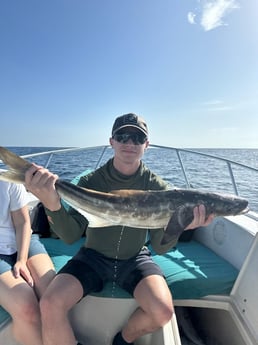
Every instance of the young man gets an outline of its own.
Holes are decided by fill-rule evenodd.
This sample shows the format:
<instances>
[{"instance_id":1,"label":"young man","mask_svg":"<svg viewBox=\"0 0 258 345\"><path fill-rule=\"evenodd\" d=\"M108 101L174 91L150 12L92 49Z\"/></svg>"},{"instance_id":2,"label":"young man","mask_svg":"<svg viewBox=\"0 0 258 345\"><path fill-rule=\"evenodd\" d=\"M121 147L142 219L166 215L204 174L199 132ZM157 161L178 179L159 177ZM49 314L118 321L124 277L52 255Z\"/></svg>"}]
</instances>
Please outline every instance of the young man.
<instances>
[{"instance_id":1,"label":"young man","mask_svg":"<svg viewBox=\"0 0 258 345\"><path fill-rule=\"evenodd\" d=\"M129 292L137 301L139 305L121 331L114 336L113 345L133 344L136 339L161 327L170 320L174 311L171 295L160 268L153 262L149 252L144 246L148 230L129 228L122 226L113 226L102 228L89 228L87 220L73 209L67 212L60 202L60 198L55 189L55 182L58 177L42 167L34 166L26 172L26 187L38 197L44 204L53 229L64 241L71 243L80 238L85 231L87 239L83 248L60 271L49 287L40 302L43 328L44 345L55 345L57 333L61 345L76 345L76 340L67 316L70 309L83 297L93 291L100 291L107 280L114 281L114 267L116 267L116 283ZM118 117L114 122L110 144L114 151L114 156L103 166L94 172L81 178L79 182L80 186L104 192L121 189L163 190L168 188L167 184L144 165L141 159L149 144L148 137L148 129L144 119L134 114L130 113ZM164 253L176 244L179 237L175 236L169 243L161 246L160 242L164 232L162 228L149 231L149 236L152 246L157 253ZM186 229L195 228L206 224L211 221L212 217L205 221L205 208L201 206L194 209L194 220Z\"/></svg>"}]
</instances>

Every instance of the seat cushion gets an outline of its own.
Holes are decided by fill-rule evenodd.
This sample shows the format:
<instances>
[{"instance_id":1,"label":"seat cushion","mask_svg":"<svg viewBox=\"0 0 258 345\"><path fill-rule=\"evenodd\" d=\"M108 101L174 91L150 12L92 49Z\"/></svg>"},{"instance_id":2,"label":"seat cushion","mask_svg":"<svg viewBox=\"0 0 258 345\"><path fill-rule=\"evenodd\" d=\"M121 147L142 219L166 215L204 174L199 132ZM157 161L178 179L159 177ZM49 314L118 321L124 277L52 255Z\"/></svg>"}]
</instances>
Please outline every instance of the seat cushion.
<instances>
[{"instance_id":1,"label":"seat cushion","mask_svg":"<svg viewBox=\"0 0 258 345\"><path fill-rule=\"evenodd\" d=\"M229 294L237 277L238 273L237 269L203 245L193 240L189 242L178 242L177 246L167 253L163 255L156 255L150 246L154 261L161 267L174 299L198 299L207 295ZM61 239L47 238L41 239L52 259L57 271L78 251L85 241L85 237L71 245L65 244ZM92 295L102 297L125 298L131 298L131 295L111 282L106 284L101 292L92 294ZM0 324L6 320L10 316L0 307Z\"/></svg>"},{"instance_id":2,"label":"seat cushion","mask_svg":"<svg viewBox=\"0 0 258 345\"><path fill-rule=\"evenodd\" d=\"M238 270L225 260L206 247L196 241L193 240L189 242L179 242L175 248L169 252L163 255L154 255L153 258L156 263L162 268L163 272L174 299L195 299L203 297L207 295L216 294L229 294L238 275Z\"/></svg>"}]
</instances>

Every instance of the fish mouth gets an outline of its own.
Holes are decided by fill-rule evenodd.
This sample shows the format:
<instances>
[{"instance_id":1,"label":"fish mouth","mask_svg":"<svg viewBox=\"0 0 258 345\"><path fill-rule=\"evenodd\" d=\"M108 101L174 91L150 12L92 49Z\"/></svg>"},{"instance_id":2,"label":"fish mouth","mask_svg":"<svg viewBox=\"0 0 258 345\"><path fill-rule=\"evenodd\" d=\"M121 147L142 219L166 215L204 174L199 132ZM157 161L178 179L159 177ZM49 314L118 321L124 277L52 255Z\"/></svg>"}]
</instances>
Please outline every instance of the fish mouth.
<instances>
[{"instance_id":1,"label":"fish mouth","mask_svg":"<svg viewBox=\"0 0 258 345\"><path fill-rule=\"evenodd\" d=\"M241 214L239 215L244 214L245 214L249 212L250 210L249 206L248 208L247 206L246 208L239 212L238 214Z\"/></svg>"},{"instance_id":2,"label":"fish mouth","mask_svg":"<svg viewBox=\"0 0 258 345\"><path fill-rule=\"evenodd\" d=\"M250 210L250 208L246 206L245 208L242 207L237 210L238 211L232 212L232 215L236 216L237 215L242 215L247 214Z\"/></svg>"}]
</instances>

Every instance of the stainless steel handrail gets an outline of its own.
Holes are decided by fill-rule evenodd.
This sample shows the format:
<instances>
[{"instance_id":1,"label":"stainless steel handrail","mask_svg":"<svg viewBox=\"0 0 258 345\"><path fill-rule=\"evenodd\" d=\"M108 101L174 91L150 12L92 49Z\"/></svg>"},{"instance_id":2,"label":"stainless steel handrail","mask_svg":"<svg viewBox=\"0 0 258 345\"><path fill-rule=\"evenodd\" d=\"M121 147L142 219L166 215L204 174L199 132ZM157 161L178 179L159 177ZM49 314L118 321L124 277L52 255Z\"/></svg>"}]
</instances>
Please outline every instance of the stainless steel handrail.
<instances>
[{"instance_id":1,"label":"stainless steel handrail","mask_svg":"<svg viewBox=\"0 0 258 345\"><path fill-rule=\"evenodd\" d=\"M182 171L187 188L191 188L191 184L188 178L185 166L184 161L181 154L186 153L192 154L214 159L225 162L227 166L232 186L236 195L239 195L235 177L233 171L232 166L235 166L250 170L258 173L258 168L253 167L225 158L215 155L194 150L189 149L185 149L167 146L155 145L150 145L150 148L156 148L169 150L175 152ZM55 155L62 153L88 150L95 149L100 149L100 155L95 167L92 168L96 168L99 167L102 161L104 155L106 151L110 146L108 145L99 145L101 146L81 147L71 147L62 149L58 149L41 152L34 153L21 156L24 158L31 158L41 156L46 156L47 158L46 162L44 166L47 168Z\"/></svg>"},{"instance_id":2,"label":"stainless steel handrail","mask_svg":"<svg viewBox=\"0 0 258 345\"><path fill-rule=\"evenodd\" d=\"M176 152L184 177L186 185L189 189L192 185L190 184L187 176L185 167L181 156L180 153L185 152L183 153L188 153L206 157L207 158L211 158L216 160L225 162L228 168L229 174L234 191L236 195L239 195L239 193L236 182L234 174L232 169L232 165L233 165L253 171L258 173L258 168L257 168L250 166L225 158L219 156L206 153L188 149L183 149L179 148L171 147L156 145L151 145L151 147L160 148L171 150L173 150Z\"/></svg>"},{"instance_id":3,"label":"stainless steel handrail","mask_svg":"<svg viewBox=\"0 0 258 345\"><path fill-rule=\"evenodd\" d=\"M239 193L236 182L232 167L233 165L253 171L258 173L258 168L250 166L225 158L215 155L194 150L166 146L156 145L152 144L154 145L150 145L150 148L156 148L170 150L175 152L182 171L187 188L192 188L188 178L184 162L181 153L187 153L202 156L207 158L211 158L216 160L225 162L228 168L229 174L234 191L237 196ZM100 149L100 155L95 167L92 168L96 168L99 167L102 161L104 155L106 151L111 146L107 145L100 145L102 146L82 147L76 147L52 150L30 154L24 155L21 157L26 158L31 158L41 156L47 156L47 160L45 166L47 168L54 156L59 154L69 152L82 151L94 149Z\"/></svg>"}]
</instances>

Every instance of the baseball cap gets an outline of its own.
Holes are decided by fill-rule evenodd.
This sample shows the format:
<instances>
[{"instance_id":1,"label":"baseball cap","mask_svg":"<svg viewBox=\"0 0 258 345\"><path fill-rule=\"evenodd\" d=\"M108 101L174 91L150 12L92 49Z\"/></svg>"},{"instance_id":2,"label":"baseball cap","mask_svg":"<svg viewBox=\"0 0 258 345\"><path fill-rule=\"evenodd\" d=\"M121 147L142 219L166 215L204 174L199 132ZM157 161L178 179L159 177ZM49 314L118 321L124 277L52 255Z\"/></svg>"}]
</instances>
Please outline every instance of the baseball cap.
<instances>
[{"instance_id":1,"label":"baseball cap","mask_svg":"<svg viewBox=\"0 0 258 345\"><path fill-rule=\"evenodd\" d=\"M133 127L138 129L142 132L147 136L148 136L148 130L147 125L144 119L141 117L133 113L129 113L121 116L117 117L113 125L112 130L112 136L120 130L127 127Z\"/></svg>"}]
</instances>

